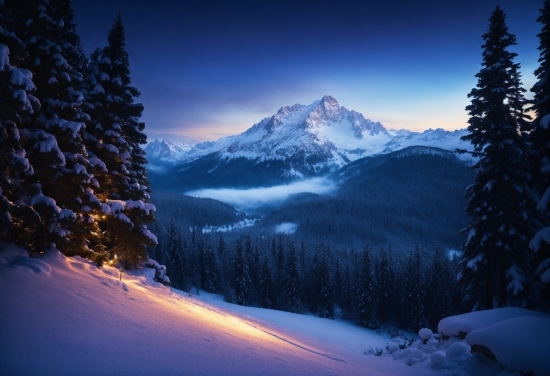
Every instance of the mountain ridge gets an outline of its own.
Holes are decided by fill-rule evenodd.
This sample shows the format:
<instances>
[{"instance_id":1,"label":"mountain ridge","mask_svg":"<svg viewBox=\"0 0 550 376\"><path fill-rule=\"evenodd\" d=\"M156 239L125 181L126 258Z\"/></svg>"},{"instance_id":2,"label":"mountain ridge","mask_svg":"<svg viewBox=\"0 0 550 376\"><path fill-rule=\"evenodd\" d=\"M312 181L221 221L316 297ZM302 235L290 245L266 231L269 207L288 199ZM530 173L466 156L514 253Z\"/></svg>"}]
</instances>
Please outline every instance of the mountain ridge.
<instances>
[{"instance_id":1,"label":"mountain ridge","mask_svg":"<svg viewBox=\"0 0 550 376\"><path fill-rule=\"evenodd\" d=\"M389 132L381 123L367 119L361 114L341 106L332 96L327 95L308 105L297 104L281 107L276 114L263 119L242 133L222 138L218 140L200 143L176 157L175 154L165 158L155 150L148 150L152 144L147 146L146 153L154 156L150 169L154 169L159 161L165 162L165 181L176 184L185 182L184 186L222 186L233 187L236 183L239 187L259 185L278 184L298 179L319 176L333 172L354 161L369 156L388 153L411 146L439 147L454 152L455 148L468 149L470 144L461 140L461 136L466 135L467 130L448 131L441 129L430 129L421 133L403 130ZM462 156L463 160L469 158Z\"/></svg>"}]
</instances>

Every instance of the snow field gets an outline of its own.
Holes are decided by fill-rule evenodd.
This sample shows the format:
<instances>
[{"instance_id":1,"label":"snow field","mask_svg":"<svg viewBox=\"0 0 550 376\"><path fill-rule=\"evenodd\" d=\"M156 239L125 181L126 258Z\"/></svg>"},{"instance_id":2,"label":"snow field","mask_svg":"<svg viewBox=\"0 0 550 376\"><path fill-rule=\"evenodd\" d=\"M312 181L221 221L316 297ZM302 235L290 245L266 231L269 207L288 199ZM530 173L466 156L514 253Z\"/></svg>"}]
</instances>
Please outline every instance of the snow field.
<instances>
[{"instance_id":1,"label":"snow field","mask_svg":"<svg viewBox=\"0 0 550 376\"><path fill-rule=\"evenodd\" d=\"M521 372L541 376L550 374L550 315L514 308L504 308L449 317L440 321L439 332L450 336L448 340L438 340L428 328L419 330L420 338L404 349L404 338L390 338L388 334L375 332L345 321L230 304L211 294L192 295L153 282L154 268L140 268L121 272L117 268L106 266L99 269L92 263L78 257L67 258L55 250L32 259L19 247L0 243L0 355L0 373L10 375L175 375L179 374L242 375L453 375L521 376ZM471 350L474 345L484 346L494 354L497 362ZM461 331L466 339L456 338ZM374 356L382 349L385 355Z\"/></svg>"},{"instance_id":2,"label":"snow field","mask_svg":"<svg viewBox=\"0 0 550 376\"><path fill-rule=\"evenodd\" d=\"M11 245L0 244L0 294L0 373L11 375L185 375L408 375L409 368L388 358L371 357L312 338L298 330L280 328L251 316L210 304L171 290L153 281L154 269L142 268L120 274L118 269L107 266L99 269L92 263L77 257L68 259L55 250L36 258L29 258L25 251ZM319 332L326 332L322 319L308 317L317 321L317 325L308 324L310 330L315 326ZM280 317L280 322L296 323L291 313Z\"/></svg>"}]
</instances>

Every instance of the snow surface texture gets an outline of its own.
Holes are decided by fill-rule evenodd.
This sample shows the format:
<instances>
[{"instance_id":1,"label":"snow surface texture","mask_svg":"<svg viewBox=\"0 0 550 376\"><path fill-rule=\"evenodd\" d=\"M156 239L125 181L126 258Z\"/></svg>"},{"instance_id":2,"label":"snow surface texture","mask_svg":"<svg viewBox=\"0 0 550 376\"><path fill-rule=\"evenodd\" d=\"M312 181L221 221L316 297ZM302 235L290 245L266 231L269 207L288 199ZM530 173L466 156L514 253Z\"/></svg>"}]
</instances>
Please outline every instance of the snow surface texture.
<instances>
[{"instance_id":1,"label":"snow surface texture","mask_svg":"<svg viewBox=\"0 0 550 376\"><path fill-rule=\"evenodd\" d=\"M386 342L387 338L348 323L283 312L235 306L213 299L221 305L217 306L163 286L153 281L154 269L147 268L121 272L115 268L106 266L99 269L92 263L78 257L66 258L57 251L52 251L38 258L30 258L20 248L0 243L0 281L0 374L12 375L268 375L411 375L411 368L389 358L369 356L362 354L369 341ZM437 374L427 369L422 374Z\"/></svg>"},{"instance_id":2,"label":"snow surface texture","mask_svg":"<svg viewBox=\"0 0 550 376\"><path fill-rule=\"evenodd\" d=\"M309 105L298 104L283 107L274 115L264 119L241 134L225 137L213 142L199 143L183 154L174 151L169 140L157 140L146 147L147 154L156 156L165 153L165 161L189 162L214 153L221 159L229 159L242 157L252 160L271 160L287 159L301 153L315 157L319 165L313 168L334 167L341 167L360 158L382 153L387 153L411 146L433 146L453 151L458 148L463 149L472 149L468 142L461 141L460 137L467 134L467 130L447 131L442 129L428 130L422 133L403 130L388 132L381 123L365 119L362 114L349 110L342 106L331 96L325 96ZM471 157L460 154L459 158L470 161Z\"/></svg>"},{"instance_id":3,"label":"snow surface texture","mask_svg":"<svg viewBox=\"0 0 550 376\"><path fill-rule=\"evenodd\" d=\"M455 375L520 376L518 372L506 369L534 371L534 375L548 375L547 360L549 315L524 316L530 311L515 311L515 318L499 321L503 317L513 316L506 309L489 311L483 315L483 329L477 323L479 315L469 314L447 318L444 324L454 328L479 328L470 333L465 341L452 337L446 341L437 341L434 335L423 344L420 339L404 350L398 349L404 342L402 338L390 339L387 334L380 334L344 321L229 304L214 295L203 293L195 296L165 287L153 281L154 269L146 268L124 271L108 266L99 269L92 263L78 257L66 258L56 250L32 259L20 248L0 243L0 355L0 373L11 375L177 375L181 374L240 375ZM470 343L482 343L491 349L502 364L488 360L481 355L470 355ZM381 348L386 352L386 356L374 356ZM428 338L429 330L421 330L422 338Z\"/></svg>"}]
</instances>

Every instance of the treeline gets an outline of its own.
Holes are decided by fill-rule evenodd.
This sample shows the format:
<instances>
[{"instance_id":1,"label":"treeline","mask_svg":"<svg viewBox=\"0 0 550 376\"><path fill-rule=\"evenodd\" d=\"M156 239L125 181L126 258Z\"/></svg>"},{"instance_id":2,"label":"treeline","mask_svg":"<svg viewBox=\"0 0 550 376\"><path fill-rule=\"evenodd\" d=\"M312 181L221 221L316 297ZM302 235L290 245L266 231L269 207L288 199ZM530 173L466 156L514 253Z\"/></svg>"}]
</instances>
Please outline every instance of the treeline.
<instances>
[{"instance_id":1,"label":"treeline","mask_svg":"<svg viewBox=\"0 0 550 376\"><path fill-rule=\"evenodd\" d=\"M141 93L130 84L129 57L126 51L124 28L119 14L107 36L107 45L94 51L89 58L84 55L76 29L71 2L66 0L6 0L0 2L0 241L10 241L32 252L43 252L55 248L67 255L80 255L94 260L99 264L114 257L126 265L137 265L146 259L146 246L151 246L157 241L146 225L154 220L154 206L150 204L145 154L141 146L145 144L144 124L139 121L144 106L133 102Z\"/></svg>"},{"instance_id":2,"label":"treeline","mask_svg":"<svg viewBox=\"0 0 550 376\"><path fill-rule=\"evenodd\" d=\"M197 228L201 229L207 226L219 226L232 224L246 217L246 214L237 210L231 206L222 202L208 198L198 198L172 192L157 190L153 190L151 194L151 200L155 203L156 211L157 221L161 222L166 221L176 221L181 228ZM151 229L157 228L159 230L153 232L157 234L160 242L164 236L159 231L166 227L166 224L161 225L151 224Z\"/></svg>"},{"instance_id":3,"label":"treeline","mask_svg":"<svg viewBox=\"0 0 550 376\"><path fill-rule=\"evenodd\" d=\"M326 318L334 318L337 311L344 317L368 328L377 329L389 325L416 330L420 327L430 326L435 329L440 318L460 312L461 295L454 281L458 270L458 260L449 257L440 246L428 252L416 246L408 253L393 254L388 248L374 249L366 247L362 250L338 250L322 242L310 246L293 235L253 236L243 236L230 243L222 236L184 230L172 221L166 230L167 236L166 241L150 251L152 257L165 265L171 286L192 293L199 289L212 293L223 295L226 301L242 305L282 310L297 313L313 313Z\"/></svg>"}]
</instances>

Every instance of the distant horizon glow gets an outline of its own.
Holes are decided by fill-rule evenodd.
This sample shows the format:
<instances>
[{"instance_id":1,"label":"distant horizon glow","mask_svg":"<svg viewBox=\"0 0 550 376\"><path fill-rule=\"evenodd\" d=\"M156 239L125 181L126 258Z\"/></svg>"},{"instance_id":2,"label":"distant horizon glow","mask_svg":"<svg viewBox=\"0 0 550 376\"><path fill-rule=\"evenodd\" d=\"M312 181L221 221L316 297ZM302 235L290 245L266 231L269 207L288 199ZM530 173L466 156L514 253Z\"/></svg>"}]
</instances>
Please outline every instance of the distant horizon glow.
<instances>
[{"instance_id":1,"label":"distant horizon glow","mask_svg":"<svg viewBox=\"0 0 550 376\"><path fill-rule=\"evenodd\" d=\"M453 130L467 128L468 93L475 87L482 60L482 35L487 31L490 15L498 3L505 12L509 31L517 36L517 45L510 49L519 54L515 61L521 64L523 86L529 91L535 82L534 71L538 65L540 24L536 22L544 0L521 1L509 0L455 0L422 2L373 0L361 2L345 2L330 0L314 3L304 0L289 2L262 2L251 0L166 1L142 0L138 2L123 0L97 1L73 0L77 27L86 54L106 44L106 37L116 15L120 10L125 28L132 84L143 94L136 100L144 105L142 120L146 125L145 132L149 139L164 138L177 142L198 143L241 133L256 123L276 113L280 107L298 103L306 105L327 95L333 96L340 104L389 129L404 129L415 131L438 128Z\"/></svg>"}]
</instances>

